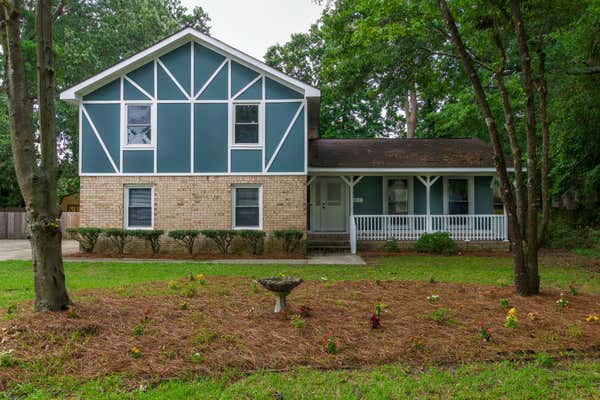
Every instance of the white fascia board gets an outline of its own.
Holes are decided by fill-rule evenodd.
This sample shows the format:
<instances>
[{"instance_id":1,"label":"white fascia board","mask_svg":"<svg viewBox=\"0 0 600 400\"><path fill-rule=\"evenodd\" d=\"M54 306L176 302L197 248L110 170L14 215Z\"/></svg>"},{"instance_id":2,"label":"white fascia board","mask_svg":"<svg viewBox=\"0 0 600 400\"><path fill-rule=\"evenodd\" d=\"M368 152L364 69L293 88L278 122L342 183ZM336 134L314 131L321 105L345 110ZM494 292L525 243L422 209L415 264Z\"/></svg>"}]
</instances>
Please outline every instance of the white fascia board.
<instances>
[{"instance_id":1,"label":"white fascia board","mask_svg":"<svg viewBox=\"0 0 600 400\"><path fill-rule=\"evenodd\" d=\"M119 63L61 92L60 99L75 104L80 102L82 96L97 89L121 75L132 71L153 59L178 47L191 39L197 41L200 45L205 45L212 50L216 50L237 61L260 70L268 76L278 81L286 83L304 92L304 97L320 97L320 90L285 74L250 56L218 40L199 32L192 28L187 28L179 32Z\"/></svg>"},{"instance_id":2,"label":"white fascia board","mask_svg":"<svg viewBox=\"0 0 600 400\"><path fill-rule=\"evenodd\" d=\"M386 173L406 173L429 174L433 174L472 173L478 174L485 173L496 173L496 168L319 168L309 167L308 170L309 174L317 174L321 173L328 174L354 174L363 173L367 174ZM515 168L507 168L507 172L513 172Z\"/></svg>"}]
</instances>

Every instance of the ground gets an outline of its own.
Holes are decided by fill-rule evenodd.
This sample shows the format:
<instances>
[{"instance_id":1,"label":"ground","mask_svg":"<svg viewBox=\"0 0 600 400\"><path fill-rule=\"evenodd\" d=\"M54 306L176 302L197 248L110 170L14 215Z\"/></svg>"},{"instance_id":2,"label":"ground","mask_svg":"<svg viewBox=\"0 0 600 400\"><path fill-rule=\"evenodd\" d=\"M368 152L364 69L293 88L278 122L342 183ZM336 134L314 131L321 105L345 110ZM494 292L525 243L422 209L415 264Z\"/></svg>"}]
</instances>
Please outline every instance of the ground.
<instances>
[{"instance_id":1,"label":"ground","mask_svg":"<svg viewBox=\"0 0 600 400\"><path fill-rule=\"evenodd\" d=\"M0 240L0 261L7 260L16 260L31 259L31 246L29 240L23 239L15 239L13 240ZM71 240L66 240L62 242L63 255L77 252L79 248L78 242Z\"/></svg>"},{"instance_id":2,"label":"ground","mask_svg":"<svg viewBox=\"0 0 600 400\"><path fill-rule=\"evenodd\" d=\"M600 314L600 271L597 261L564 253L550 253L541 258L542 295L526 298L513 295L510 257L443 257L405 256L370 260L368 266L219 265L191 263L132 263L66 262L67 282L77 306L67 313L33 315L30 311L32 291L29 262L11 261L0 263L0 326L4 327L0 352L14 351L0 359L0 381L7 397L42 398L72 396L80 398L271 398L279 393L285 398L395 398L418 397L453 398L593 398L600 388L600 322L586 321L587 316ZM254 278L280 274L299 276L307 280L289 296L294 309L285 319L272 314L273 297L254 282ZM517 327L503 327L508 310L503 300L516 309ZM371 329L369 322L376 303L382 306L380 329ZM482 321L491 334L491 341L483 341L478 334ZM324 351L330 339L336 344L336 355ZM566 308L556 305L562 290L565 294ZM204 280L190 280L190 275L204 274ZM139 358L133 357L132 347L139 349ZM436 302L426 299L433 294L440 296Z\"/></svg>"}]
</instances>

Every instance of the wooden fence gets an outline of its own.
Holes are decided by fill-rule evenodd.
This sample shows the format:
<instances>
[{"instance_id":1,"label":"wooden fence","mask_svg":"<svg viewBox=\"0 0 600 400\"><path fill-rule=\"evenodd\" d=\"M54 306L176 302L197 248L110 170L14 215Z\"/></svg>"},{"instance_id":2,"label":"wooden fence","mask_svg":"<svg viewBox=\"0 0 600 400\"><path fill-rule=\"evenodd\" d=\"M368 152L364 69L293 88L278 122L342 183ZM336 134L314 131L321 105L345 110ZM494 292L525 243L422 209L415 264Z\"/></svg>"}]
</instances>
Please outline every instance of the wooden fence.
<instances>
[{"instance_id":1,"label":"wooden fence","mask_svg":"<svg viewBox=\"0 0 600 400\"><path fill-rule=\"evenodd\" d=\"M0 239L21 239L26 238L26 220L24 211L0 211ZM61 216L61 229L64 235L66 228L74 228L79 226L79 212L63 212Z\"/></svg>"}]
</instances>

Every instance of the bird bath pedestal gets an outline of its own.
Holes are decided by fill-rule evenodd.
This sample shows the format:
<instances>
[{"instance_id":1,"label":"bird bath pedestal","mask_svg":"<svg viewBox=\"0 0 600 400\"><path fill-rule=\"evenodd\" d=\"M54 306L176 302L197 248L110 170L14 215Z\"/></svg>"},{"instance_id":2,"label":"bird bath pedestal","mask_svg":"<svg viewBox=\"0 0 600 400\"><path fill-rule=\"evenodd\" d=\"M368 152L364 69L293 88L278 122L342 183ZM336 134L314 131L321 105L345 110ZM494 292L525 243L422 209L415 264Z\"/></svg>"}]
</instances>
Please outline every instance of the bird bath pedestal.
<instances>
[{"instance_id":1,"label":"bird bath pedestal","mask_svg":"<svg viewBox=\"0 0 600 400\"><path fill-rule=\"evenodd\" d=\"M278 313L285 310L286 306L286 296L297 286L303 282L303 280L299 278L291 277L268 277L270 278L259 279L258 282L265 288L270 291L274 294L276 298L276 302L274 312Z\"/></svg>"}]
</instances>

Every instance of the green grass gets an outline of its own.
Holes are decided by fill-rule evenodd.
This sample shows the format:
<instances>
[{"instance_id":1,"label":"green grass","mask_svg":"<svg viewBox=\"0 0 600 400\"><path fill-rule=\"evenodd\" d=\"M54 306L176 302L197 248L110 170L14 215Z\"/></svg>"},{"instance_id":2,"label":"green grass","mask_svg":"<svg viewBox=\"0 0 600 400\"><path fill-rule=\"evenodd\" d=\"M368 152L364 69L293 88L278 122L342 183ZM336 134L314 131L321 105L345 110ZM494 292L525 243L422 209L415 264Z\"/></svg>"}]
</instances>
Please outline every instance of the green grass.
<instances>
[{"instance_id":1,"label":"green grass","mask_svg":"<svg viewBox=\"0 0 600 400\"><path fill-rule=\"evenodd\" d=\"M256 277L262 277L281 274L296 275L308 280L325 278L329 280L420 280L427 281L432 277L438 281L488 284L492 285L512 283L512 259L508 257L497 258L491 257L445 256L401 256L381 259L371 266L316 266L294 265L240 265L154 262L140 263L110 262L65 262L65 270L68 288L72 291L95 288L120 288L133 284L157 281L167 281L182 278L189 272L195 274ZM33 298L33 284L31 274L31 263L27 261L0 261L0 307L4 308L11 304ZM583 292L600 293L600 274L583 267L571 266L549 266L541 265L540 270L542 288L564 289L571 281Z\"/></svg>"},{"instance_id":2,"label":"green grass","mask_svg":"<svg viewBox=\"0 0 600 400\"><path fill-rule=\"evenodd\" d=\"M112 399L223 399L273 399L276 392L284 399L393 399L416 398L461 399L591 399L598 395L600 376L600 362L588 361L584 362L561 362L552 367L545 367L537 363L514 363L508 362L478 365L466 365L453 369L427 368L421 372L393 365L353 371L323 371L311 369L298 369L283 373L261 372L245 376L232 376L220 378L192 378L185 380L171 380L153 386L143 383L133 386L124 384L124 377L112 376L84 383L75 381L69 377L52 378L38 386L28 384L11 387L0 398L45 399L59 398Z\"/></svg>"}]
</instances>

